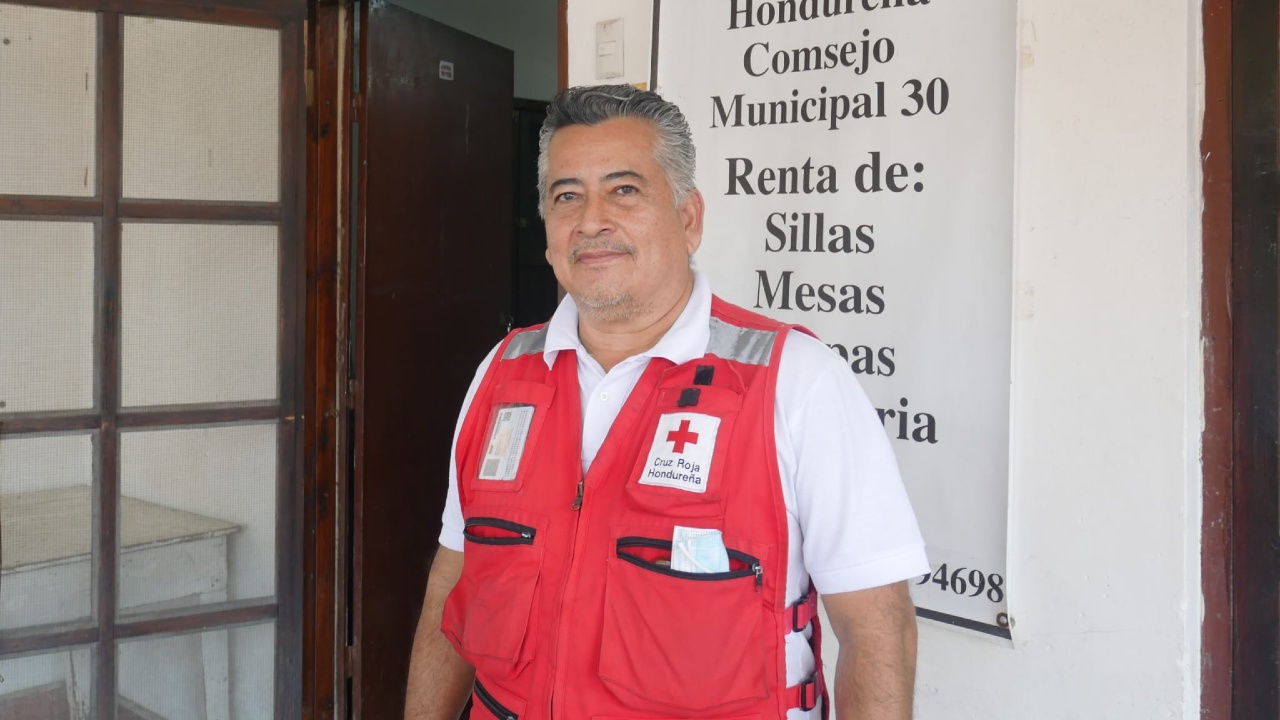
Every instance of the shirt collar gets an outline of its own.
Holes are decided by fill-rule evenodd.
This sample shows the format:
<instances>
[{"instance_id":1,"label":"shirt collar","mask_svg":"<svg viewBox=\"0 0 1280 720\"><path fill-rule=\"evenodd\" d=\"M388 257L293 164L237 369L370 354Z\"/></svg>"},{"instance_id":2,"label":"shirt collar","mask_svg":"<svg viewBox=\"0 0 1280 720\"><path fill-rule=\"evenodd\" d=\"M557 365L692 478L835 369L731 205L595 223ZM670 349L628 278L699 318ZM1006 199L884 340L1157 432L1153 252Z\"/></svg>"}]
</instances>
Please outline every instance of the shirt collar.
<instances>
[{"instance_id":1,"label":"shirt collar","mask_svg":"<svg viewBox=\"0 0 1280 720\"><path fill-rule=\"evenodd\" d=\"M673 325L653 347L637 356L648 358L660 357L679 365L704 355L710 339L710 319L712 295L708 279L701 273L694 270L694 284L689 300ZM572 296L566 295L548 323L544 349L544 360L551 369L560 351L571 350L586 356L586 351L579 338L578 331L579 312Z\"/></svg>"}]
</instances>

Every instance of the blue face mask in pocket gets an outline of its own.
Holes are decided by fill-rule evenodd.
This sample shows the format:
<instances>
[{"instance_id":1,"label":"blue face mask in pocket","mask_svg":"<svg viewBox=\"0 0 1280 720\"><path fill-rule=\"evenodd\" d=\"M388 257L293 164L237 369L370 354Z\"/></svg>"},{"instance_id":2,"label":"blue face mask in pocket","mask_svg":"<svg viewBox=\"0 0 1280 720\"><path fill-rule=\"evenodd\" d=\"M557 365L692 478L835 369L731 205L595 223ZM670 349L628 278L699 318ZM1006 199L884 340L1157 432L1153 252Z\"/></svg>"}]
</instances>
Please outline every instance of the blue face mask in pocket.
<instances>
[{"instance_id":1,"label":"blue face mask in pocket","mask_svg":"<svg viewBox=\"0 0 1280 720\"><path fill-rule=\"evenodd\" d=\"M729 559L723 540L722 533L718 530L676 526L673 533L671 561L671 568L678 571L703 574L725 572L729 571Z\"/></svg>"}]
</instances>

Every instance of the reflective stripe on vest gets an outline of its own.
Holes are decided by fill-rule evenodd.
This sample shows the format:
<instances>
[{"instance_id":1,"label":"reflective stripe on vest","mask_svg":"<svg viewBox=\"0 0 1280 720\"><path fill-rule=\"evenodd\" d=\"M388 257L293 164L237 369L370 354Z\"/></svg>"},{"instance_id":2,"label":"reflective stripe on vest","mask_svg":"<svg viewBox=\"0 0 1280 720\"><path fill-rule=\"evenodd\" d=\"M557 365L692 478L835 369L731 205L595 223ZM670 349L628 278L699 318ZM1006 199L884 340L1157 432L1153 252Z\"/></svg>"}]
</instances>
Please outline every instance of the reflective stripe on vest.
<instances>
[{"instance_id":1,"label":"reflective stripe on vest","mask_svg":"<svg viewBox=\"0 0 1280 720\"><path fill-rule=\"evenodd\" d=\"M540 354L544 352L547 332L547 325L536 328L517 331L503 352L502 360L512 360L527 354Z\"/></svg>"},{"instance_id":2,"label":"reflective stripe on vest","mask_svg":"<svg viewBox=\"0 0 1280 720\"><path fill-rule=\"evenodd\" d=\"M778 333L774 331L745 328L732 325L712 316L710 320L710 330L707 353L727 360L753 365L768 366ZM517 331L503 352L502 360L511 360L530 354L542 354L545 350L547 325L536 328Z\"/></svg>"}]
</instances>

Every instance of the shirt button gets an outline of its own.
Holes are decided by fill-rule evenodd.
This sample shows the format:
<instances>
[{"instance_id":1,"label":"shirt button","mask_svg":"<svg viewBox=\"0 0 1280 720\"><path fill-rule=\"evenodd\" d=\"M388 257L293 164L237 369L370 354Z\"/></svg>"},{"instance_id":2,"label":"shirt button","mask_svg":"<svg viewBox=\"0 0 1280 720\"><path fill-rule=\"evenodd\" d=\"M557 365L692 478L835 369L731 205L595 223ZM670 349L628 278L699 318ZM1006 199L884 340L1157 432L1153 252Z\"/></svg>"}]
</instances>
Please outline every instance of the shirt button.
<instances>
[{"instance_id":1,"label":"shirt button","mask_svg":"<svg viewBox=\"0 0 1280 720\"><path fill-rule=\"evenodd\" d=\"M606 392L602 392L598 398L602 401L608 401L609 397L608 393Z\"/></svg>"}]
</instances>

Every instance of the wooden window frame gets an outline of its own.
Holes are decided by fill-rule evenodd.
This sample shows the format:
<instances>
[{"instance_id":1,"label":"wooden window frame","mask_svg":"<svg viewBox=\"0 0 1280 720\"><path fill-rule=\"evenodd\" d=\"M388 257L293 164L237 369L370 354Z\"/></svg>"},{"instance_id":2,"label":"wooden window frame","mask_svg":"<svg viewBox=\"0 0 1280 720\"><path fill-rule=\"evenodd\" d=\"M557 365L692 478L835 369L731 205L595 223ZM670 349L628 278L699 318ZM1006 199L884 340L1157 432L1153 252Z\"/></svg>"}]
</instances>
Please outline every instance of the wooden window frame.
<instances>
[{"instance_id":1,"label":"wooden window frame","mask_svg":"<svg viewBox=\"0 0 1280 720\"><path fill-rule=\"evenodd\" d=\"M96 147L98 182L96 197L81 199L0 194L0 220L82 220L96 223L94 411L18 413L0 418L0 437L56 432L98 431L98 448L93 541L94 605L91 619L0 633L0 657L94 644L94 713L99 720L115 720L117 713L117 641L205 631L275 620L275 718L297 718L302 713L303 493L304 448L301 418L305 353L304 217L305 98L303 33L308 5L300 0L8 0L20 5L98 13L98 121ZM277 226L280 240L279 396L276 402L191 404L178 407L127 409L120 404L121 222L133 220L205 222L270 223ZM119 444L122 429L185 426L278 420L275 596L118 618ZM276 29L281 33L280 197L276 203L127 200L122 197L122 17L126 15Z\"/></svg>"}]
</instances>

